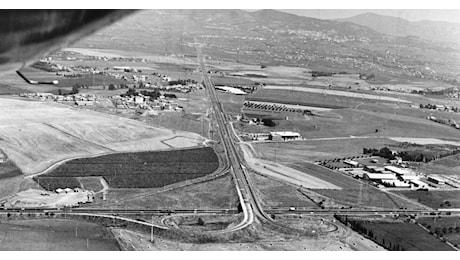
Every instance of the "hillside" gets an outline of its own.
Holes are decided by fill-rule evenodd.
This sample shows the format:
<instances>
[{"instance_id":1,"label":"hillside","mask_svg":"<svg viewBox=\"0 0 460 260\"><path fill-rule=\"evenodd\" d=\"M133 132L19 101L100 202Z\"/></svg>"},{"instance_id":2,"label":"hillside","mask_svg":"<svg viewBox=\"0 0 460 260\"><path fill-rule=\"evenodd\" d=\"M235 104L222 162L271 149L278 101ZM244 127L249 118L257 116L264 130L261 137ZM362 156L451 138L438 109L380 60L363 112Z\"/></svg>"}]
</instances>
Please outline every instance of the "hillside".
<instances>
[{"instance_id":1,"label":"hillside","mask_svg":"<svg viewBox=\"0 0 460 260\"><path fill-rule=\"evenodd\" d=\"M460 53L456 44L429 41L418 37L406 37L407 32L402 19L395 22L388 22L369 16L366 26L348 22L310 18L273 10L260 10L254 12L227 10L143 10L77 43L76 47L124 50L161 55L196 56L195 42L205 43L204 53L217 60L232 61L257 65L279 65L305 67L313 70L326 71L346 71L356 73L377 74L376 80L384 81L396 78L404 80L417 78L453 83L460 66ZM374 24L385 23L400 28L398 34L402 37L380 32L370 28Z\"/></svg>"},{"instance_id":2,"label":"hillside","mask_svg":"<svg viewBox=\"0 0 460 260\"><path fill-rule=\"evenodd\" d=\"M411 22L401 18L370 13L367 13L343 19L338 19L337 21L354 23L355 24L368 27L378 32L389 35L406 37L407 36L415 36L426 40L451 42L460 43L460 24L434 21L425 21Z\"/></svg>"}]
</instances>

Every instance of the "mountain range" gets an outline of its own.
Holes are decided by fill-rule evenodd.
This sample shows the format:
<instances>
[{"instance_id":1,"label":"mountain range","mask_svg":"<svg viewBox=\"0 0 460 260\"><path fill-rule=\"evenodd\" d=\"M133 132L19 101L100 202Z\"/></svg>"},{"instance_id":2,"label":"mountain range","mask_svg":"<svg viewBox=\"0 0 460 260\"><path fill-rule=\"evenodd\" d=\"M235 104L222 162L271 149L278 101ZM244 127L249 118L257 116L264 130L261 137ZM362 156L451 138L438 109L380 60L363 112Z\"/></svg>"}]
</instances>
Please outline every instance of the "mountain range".
<instances>
[{"instance_id":1,"label":"mountain range","mask_svg":"<svg viewBox=\"0 0 460 260\"><path fill-rule=\"evenodd\" d=\"M460 43L460 24L456 23L443 22L439 21L431 21L425 20L423 21L411 22L402 18L390 16L381 15L373 13L366 13L358 15L349 18L337 19L337 21L344 22L348 22L367 27L372 29L380 33L396 36L400 36L404 37L411 36L419 37L423 39L434 41L440 41Z\"/></svg>"}]
</instances>

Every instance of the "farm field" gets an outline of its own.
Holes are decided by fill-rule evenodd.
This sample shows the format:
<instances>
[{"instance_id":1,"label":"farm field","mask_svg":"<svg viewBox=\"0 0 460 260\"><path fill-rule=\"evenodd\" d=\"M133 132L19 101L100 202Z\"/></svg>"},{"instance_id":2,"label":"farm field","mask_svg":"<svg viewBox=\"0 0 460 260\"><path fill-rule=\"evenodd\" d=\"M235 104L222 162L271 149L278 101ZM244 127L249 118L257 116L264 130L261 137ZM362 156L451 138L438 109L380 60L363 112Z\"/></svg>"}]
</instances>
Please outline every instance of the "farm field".
<instances>
[{"instance_id":1,"label":"farm field","mask_svg":"<svg viewBox=\"0 0 460 260\"><path fill-rule=\"evenodd\" d=\"M289 86L265 86L264 89L271 90L278 90L282 91L291 90L291 91L312 93L326 95L355 98L356 99L362 99L362 100L366 99L374 101L385 102L411 103L409 101L402 99L395 98L382 95L377 96L377 95L366 94L362 93L356 93L347 91L343 91L326 89L311 88L307 87Z\"/></svg>"},{"instance_id":2,"label":"farm field","mask_svg":"<svg viewBox=\"0 0 460 260\"><path fill-rule=\"evenodd\" d=\"M99 251L120 251L117 241L109 230L96 224L72 220L50 219L35 219L33 220L17 220L5 222L0 222L0 229L1 237L0 250L5 251Z\"/></svg>"},{"instance_id":3,"label":"farm field","mask_svg":"<svg viewBox=\"0 0 460 260\"><path fill-rule=\"evenodd\" d=\"M143 209L232 209L236 209L239 201L232 178L230 174L225 174L223 176L210 180L186 186L168 189L109 189L106 202L98 199L89 207L103 207Z\"/></svg>"},{"instance_id":4,"label":"farm field","mask_svg":"<svg viewBox=\"0 0 460 260\"><path fill-rule=\"evenodd\" d=\"M297 117L293 117L286 120L278 120L282 118L275 118L277 125L269 128L263 128L256 126L244 125L244 132L257 132L284 131L287 129L298 132L305 138L329 138L357 136L372 137L383 137L432 138L449 140L453 141L460 140L460 131L452 127L436 123L423 118L374 111L353 109L340 109L311 116ZM269 117L270 113L268 110L265 114Z\"/></svg>"},{"instance_id":5,"label":"farm field","mask_svg":"<svg viewBox=\"0 0 460 260\"><path fill-rule=\"evenodd\" d=\"M396 193L403 195L413 200L433 208L435 209L442 208L446 209L453 208L460 208L460 190L432 190L430 191L396 191ZM450 203L450 207L445 203L447 200Z\"/></svg>"},{"instance_id":6,"label":"farm field","mask_svg":"<svg viewBox=\"0 0 460 260\"><path fill-rule=\"evenodd\" d=\"M258 172L260 174L286 182L299 187L301 186L305 188L316 189L341 189L340 186L335 185L329 182L319 178L315 176L278 163L256 158L250 146L242 145L241 148L246 162L251 169Z\"/></svg>"},{"instance_id":7,"label":"farm field","mask_svg":"<svg viewBox=\"0 0 460 260\"><path fill-rule=\"evenodd\" d=\"M264 207L308 207L317 208L317 205L311 200L298 191L296 187L289 185L283 183L272 179L262 175L256 174L251 174L251 179L256 189L259 200Z\"/></svg>"},{"instance_id":8,"label":"farm field","mask_svg":"<svg viewBox=\"0 0 460 260\"><path fill-rule=\"evenodd\" d=\"M252 145L261 156L264 159L272 161L286 162L297 162L302 161L313 162L319 160L343 158L362 155L363 148L376 147L383 147L398 143L387 138L337 138L339 139L319 140L312 140L268 143L268 142L253 143Z\"/></svg>"},{"instance_id":9,"label":"farm field","mask_svg":"<svg viewBox=\"0 0 460 260\"><path fill-rule=\"evenodd\" d=\"M8 160L8 161L1 163L0 164L0 179L10 178L13 177L22 175L22 173L21 171L12 161ZM0 153L1 155L1 150Z\"/></svg>"},{"instance_id":10,"label":"farm field","mask_svg":"<svg viewBox=\"0 0 460 260\"><path fill-rule=\"evenodd\" d=\"M0 113L0 147L7 155L22 171L26 176L44 170L50 166L63 160L109 153L160 150L171 148L180 148L201 145L205 139L199 135L190 132L176 131L150 126L137 121L87 110L78 110L61 104L17 99L0 98L0 109L4 113ZM161 142L178 136L189 140L185 142L172 144L165 144Z\"/></svg>"},{"instance_id":11,"label":"farm field","mask_svg":"<svg viewBox=\"0 0 460 260\"><path fill-rule=\"evenodd\" d=\"M435 234L441 235L448 241L455 245L460 245L460 228L459 226L460 222L460 218L457 216L441 217L435 216L437 217L428 217L418 218L418 222L426 228Z\"/></svg>"},{"instance_id":12,"label":"farm field","mask_svg":"<svg viewBox=\"0 0 460 260\"><path fill-rule=\"evenodd\" d=\"M218 168L219 164L217 156L211 147L155 152L124 153L107 155L90 158L77 159L69 161L58 167L49 173L37 177L37 180L44 189L49 182L54 191L57 185L80 185L75 177L102 176L108 183L111 188L156 188L187 180L204 176L213 172ZM64 183L59 180L62 178Z\"/></svg>"},{"instance_id":13,"label":"farm field","mask_svg":"<svg viewBox=\"0 0 460 260\"><path fill-rule=\"evenodd\" d=\"M381 245L390 250L419 251L453 251L454 249L434 236L430 234L414 223L381 221L375 220L369 221L358 219L348 218L348 222L355 223L351 225L365 230L364 232L376 242Z\"/></svg>"},{"instance_id":14,"label":"farm field","mask_svg":"<svg viewBox=\"0 0 460 260\"><path fill-rule=\"evenodd\" d=\"M0 95L10 95L15 94L26 93L30 92L30 91L17 88L11 86L6 84L0 84Z\"/></svg>"}]
</instances>

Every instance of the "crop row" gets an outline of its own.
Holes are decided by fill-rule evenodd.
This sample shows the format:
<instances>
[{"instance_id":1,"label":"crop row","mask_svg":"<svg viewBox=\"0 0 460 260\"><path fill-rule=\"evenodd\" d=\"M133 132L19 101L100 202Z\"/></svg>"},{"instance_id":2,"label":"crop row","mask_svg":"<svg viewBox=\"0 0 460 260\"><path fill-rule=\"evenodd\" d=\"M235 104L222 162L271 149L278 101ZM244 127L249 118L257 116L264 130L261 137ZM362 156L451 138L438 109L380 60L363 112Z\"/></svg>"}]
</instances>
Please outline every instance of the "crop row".
<instances>
[{"instance_id":1,"label":"crop row","mask_svg":"<svg viewBox=\"0 0 460 260\"><path fill-rule=\"evenodd\" d=\"M59 178L101 176L114 188L155 188L187 180L204 176L213 172L219 167L219 164L217 156L212 148L197 148L178 151L154 152L131 153L108 155L85 159L78 159L65 163L43 177L58 177L50 180L60 182ZM57 186L57 183L50 186Z\"/></svg>"}]
</instances>

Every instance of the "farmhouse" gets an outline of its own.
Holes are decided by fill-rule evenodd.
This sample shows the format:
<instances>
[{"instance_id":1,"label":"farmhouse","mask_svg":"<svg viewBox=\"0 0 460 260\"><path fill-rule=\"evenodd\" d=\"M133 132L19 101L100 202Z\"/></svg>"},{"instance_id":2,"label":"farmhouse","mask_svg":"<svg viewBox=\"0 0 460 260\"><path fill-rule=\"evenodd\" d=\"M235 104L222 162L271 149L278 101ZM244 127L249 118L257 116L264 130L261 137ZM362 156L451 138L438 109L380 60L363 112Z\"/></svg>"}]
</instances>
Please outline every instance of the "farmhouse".
<instances>
[{"instance_id":1,"label":"farmhouse","mask_svg":"<svg viewBox=\"0 0 460 260\"><path fill-rule=\"evenodd\" d=\"M283 141L292 140L296 140L301 139L301 135L299 133L290 131L282 131L278 132L270 132L269 139L270 140L285 140Z\"/></svg>"},{"instance_id":2,"label":"farmhouse","mask_svg":"<svg viewBox=\"0 0 460 260\"><path fill-rule=\"evenodd\" d=\"M345 160L344 163L351 166L356 167L360 166L359 165L359 162L354 161L350 160Z\"/></svg>"}]
</instances>

